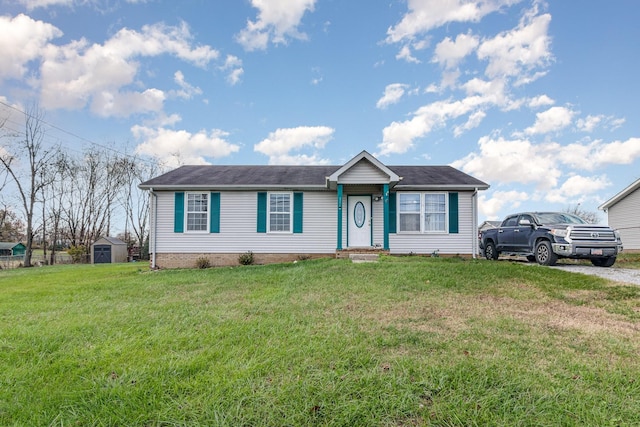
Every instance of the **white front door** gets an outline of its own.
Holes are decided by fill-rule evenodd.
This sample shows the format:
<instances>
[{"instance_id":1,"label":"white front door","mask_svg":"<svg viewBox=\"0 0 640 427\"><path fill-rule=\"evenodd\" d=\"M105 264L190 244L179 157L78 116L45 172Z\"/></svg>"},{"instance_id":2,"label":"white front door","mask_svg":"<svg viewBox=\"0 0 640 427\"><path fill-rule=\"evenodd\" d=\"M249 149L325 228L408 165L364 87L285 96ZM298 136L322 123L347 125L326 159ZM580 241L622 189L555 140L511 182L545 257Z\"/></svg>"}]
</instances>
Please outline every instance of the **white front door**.
<instances>
[{"instance_id":1,"label":"white front door","mask_svg":"<svg viewBox=\"0 0 640 427\"><path fill-rule=\"evenodd\" d=\"M371 247L371 196L348 196L348 247Z\"/></svg>"}]
</instances>

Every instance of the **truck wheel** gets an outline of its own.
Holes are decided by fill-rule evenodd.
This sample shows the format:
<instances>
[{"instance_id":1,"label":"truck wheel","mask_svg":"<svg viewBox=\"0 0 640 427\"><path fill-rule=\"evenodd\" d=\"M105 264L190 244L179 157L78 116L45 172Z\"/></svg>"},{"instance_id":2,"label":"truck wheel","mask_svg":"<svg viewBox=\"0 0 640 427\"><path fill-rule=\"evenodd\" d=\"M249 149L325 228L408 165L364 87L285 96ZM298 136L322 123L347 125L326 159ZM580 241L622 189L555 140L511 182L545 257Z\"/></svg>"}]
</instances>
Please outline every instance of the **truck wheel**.
<instances>
[{"instance_id":1,"label":"truck wheel","mask_svg":"<svg viewBox=\"0 0 640 427\"><path fill-rule=\"evenodd\" d=\"M486 245L485 252L485 256L487 260L497 260L499 255L497 251L494 243L490 241Z\"/></svg>"},{"instance_id":2,"label":"truck wheel","mask_svg":"<svg viewBox=\"0 0 640 427\"><path fill-rule=\"evenodd\" d=\"M556 264L558 258L556 254L552 251L552 247L550 242L546 240L541 240L536 244L535 251L535 258L537 262L541 265L552 266Z\"/></svg>"},{"instance_id":3,"label":"truck wheel","mask_svg":"<svg viewBox=\"0 0 640 427\"><path fill-rule=\"evenodd\" d=\"M615 263L616 259L615 255L614 257L600 258L595 258L591 259L591 261L594 266L603 267L610 267Z\"/></svg>"}]
</instances>

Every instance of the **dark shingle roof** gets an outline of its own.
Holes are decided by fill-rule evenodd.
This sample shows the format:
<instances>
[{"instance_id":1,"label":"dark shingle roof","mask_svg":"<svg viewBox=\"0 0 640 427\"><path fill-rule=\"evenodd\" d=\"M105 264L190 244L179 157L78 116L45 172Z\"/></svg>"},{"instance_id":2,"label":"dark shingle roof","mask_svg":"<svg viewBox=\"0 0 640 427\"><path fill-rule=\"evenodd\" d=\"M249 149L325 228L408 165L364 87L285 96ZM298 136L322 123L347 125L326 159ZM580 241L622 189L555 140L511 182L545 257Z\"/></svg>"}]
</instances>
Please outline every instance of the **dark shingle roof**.
<instances>
[{"instance_id":1,"label":"dark shingle roof","mask_svg":"<svg viewBox=\"0 0 640 427\"><path fill-rule=\"evenodd\" d=\"M227 165L200 165L198 166L183 166L140 184L140 188L169 189L183 188L226 187L311 187L326 188L326 178L343 166L279 166L261 165L249 166ZM450 166L387 166L404 179L398 183L398 187L473 187L488 188L487 184Z\"/></svg>"}]
</instances>

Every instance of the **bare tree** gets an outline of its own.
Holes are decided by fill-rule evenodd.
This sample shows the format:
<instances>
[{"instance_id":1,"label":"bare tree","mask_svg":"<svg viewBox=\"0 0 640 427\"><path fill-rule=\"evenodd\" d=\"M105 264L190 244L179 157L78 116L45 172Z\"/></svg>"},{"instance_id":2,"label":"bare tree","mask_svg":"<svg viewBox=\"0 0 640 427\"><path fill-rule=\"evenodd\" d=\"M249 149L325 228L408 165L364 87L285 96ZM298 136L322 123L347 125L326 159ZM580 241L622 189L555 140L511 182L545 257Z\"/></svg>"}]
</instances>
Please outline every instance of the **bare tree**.
<instances>
[{"instance_id":1,"label":"bare tree","mask_svg":"<svg viewBox=\"0 0 640 427\"><path fill-rule=\"evenodd\" d=\"M45 172L48 164L55 156L58 148L46 148L44 142L45 131L43 125L44 112L34 105L25 113L24 134L9 139L15 140L10 149L4 148L0 155L0 164L17 187L19 200L26 222L26 245L24 263L24 267L30 267L33 247L34 233L34 218L38 194L49 184L49 179Z\"/></svg>"},{"instance_id":2,"label":"bare tree","mask_svg":"<svg viewBox=\"0 0 640 427\"><path fill-rule=\"evenodd\" d=\"M117 205L117 197L126 181L125 175L122 171L122 159L111 151L106 149L90 148L81 159L69 158L65 163L67 187L61 205L63 209L63 222L72 246L83 246L88 250L91 243L101 236L111 234L112 217Z\"/></svg>"},{"instance_id":3,"label":"bare tree","mask_svg":"<svg viewBox=\"0 0 640 427\"><path fill-rule=\"evenodd\" d=\"M593 224L600 223L600 217L597 212L589 211L581 208L581 204L577 203L575 206L571 206L565 209L564 212L572 214L577 216L581 218L587 222Z\"/></svg>"},{"instance_id":4,"label":"bare tree","mask_svg":"<svg viewBox=\"0 0 640 427\"><path fill-rule=\"evenodd\" d=\"M13 242L19 242L23 237L24 225L15 213L9 209L6 205L0 209L0 241Z\"/></svg>"},{"instance_id":5,"label":"bare tree","mask_svg":"<svg viewBox=\"0 0 640 427\"><path fill-rule=\"evenodd\" d=\"M45 203L43 203L43 216L46 220L48 227L43 230L43 239L45 247L45 260L47 243L50 247L49 258L49 264L52 265L56 262L56 257L62 232L61 228L62 224L63 205L65 193L70 184L68 162L68 156L65 152L60 151L50 167L50 172L52 180L50 185L43 190L43 200L47 201L45 210Z\"/></svg>"},{"instance_id":6,"label":"bare tree","mask_svg":"<svg viewBox=\"0 0 640 427\"><path fill-rule=\"evenodd\" d=\"M148 214L150 198L146 191L142 191L137 187L140 183L149 179L158 174L159 165L146 162L133 156L133 158L122 158L121 169L125 182L121 195L122 199L121 201L126 214L125 236L133 235L135 238L135 244L139 248L141 257L145 242L148 237Z\"/></svg>"}]
</instances>

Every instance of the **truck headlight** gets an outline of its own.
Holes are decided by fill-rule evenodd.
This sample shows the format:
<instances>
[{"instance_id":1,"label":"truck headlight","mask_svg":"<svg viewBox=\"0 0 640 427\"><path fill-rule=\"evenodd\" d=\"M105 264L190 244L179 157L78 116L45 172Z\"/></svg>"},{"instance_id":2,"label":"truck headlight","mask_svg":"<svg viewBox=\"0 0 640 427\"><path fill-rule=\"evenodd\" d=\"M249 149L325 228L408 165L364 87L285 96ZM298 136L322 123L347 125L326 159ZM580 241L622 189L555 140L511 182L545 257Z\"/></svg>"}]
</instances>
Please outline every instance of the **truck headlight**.
<instances>
[{"instance_id":1,"label":"truck headlight","mask_svg":"<svg viewBox=\"0 0 640 427\"><path fill-rule=\"evenodd\" d=\"M565 238L567 235L567 230L565 229L551 229L550 232L553 235L557 237Z\"/></svg>"}]
</instances>

